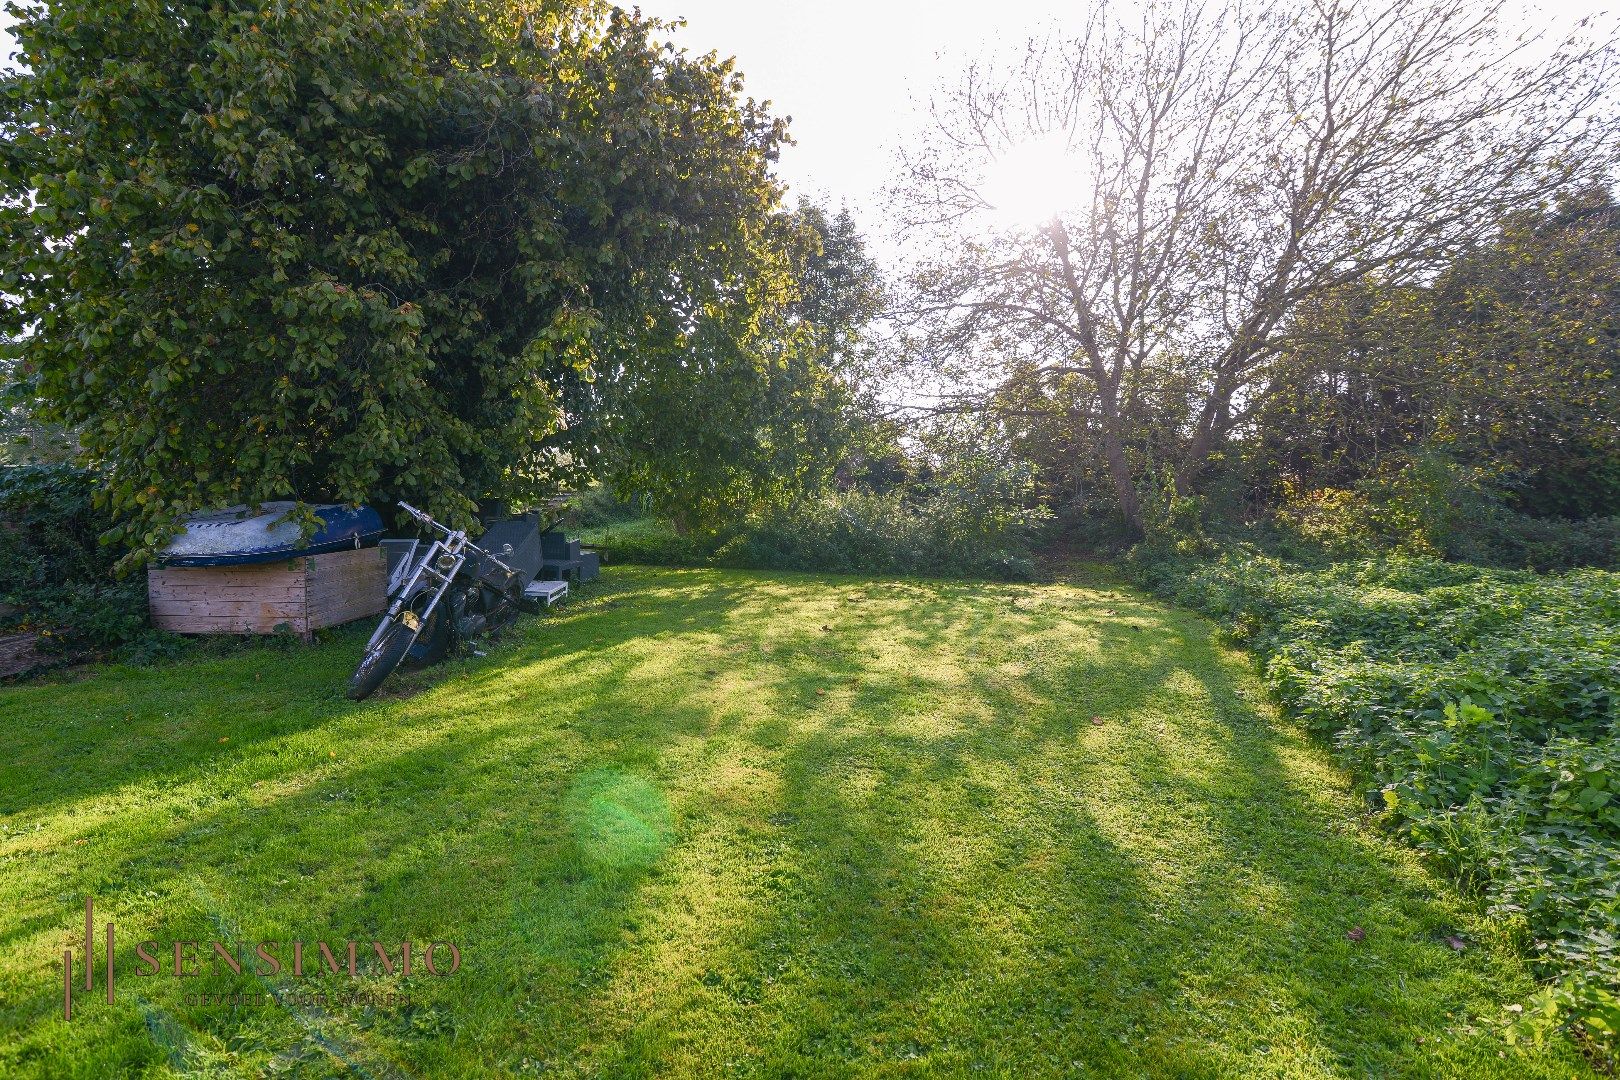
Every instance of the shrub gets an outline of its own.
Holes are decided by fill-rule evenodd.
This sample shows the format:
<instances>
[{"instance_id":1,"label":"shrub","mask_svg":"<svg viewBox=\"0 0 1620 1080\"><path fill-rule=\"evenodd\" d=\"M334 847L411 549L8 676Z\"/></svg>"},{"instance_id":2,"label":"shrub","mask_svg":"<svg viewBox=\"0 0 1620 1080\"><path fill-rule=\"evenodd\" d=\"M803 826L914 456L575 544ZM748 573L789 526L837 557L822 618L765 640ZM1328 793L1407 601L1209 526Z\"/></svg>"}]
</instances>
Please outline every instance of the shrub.
<instances>
[{"instance_id":1,"label":"shrub","mask_svg":"<svg viewBox=\"0 0 1620 1080\"><path fill-rule=\"evenodd\" d=\"M113 647L138 636L147 625L144 581L115 579L111 570L122 552L99 545L98 538L106 524L92 506L93 475L65 464L0 467L0 537L7 555L0 565L0 631L36 630L41 633L41 648L58 653Z\"/></svg>"},{"instance_id":2,"label":"shrub","mask_svg":"<svg viewBox=\"0 0 1620 1080\"><path fill-rule=\"evenodd\" d=\"M641 517L633 519L583 528L580 535L584 542L601 550L610 562L623 562L653 565L692 565L704 562L709 554L707 548L692 536L678 533L670 523L651 517Z\"/></svg>"},{"instance_id":3,"label":"shrub","mask_svg":"<svg viewBox=\"0 0 1620 1080\"><path fill-rule=\"evenodd\" d=\"M983 516L956 500L938 497L910 501L899 493L846 492L755 513L715 548L714 561L727 566L912 575L951 575L1026 580L1034 573L1028 553L1028 531L1036 521Z\"/></svg>"},{"instance_id":4,"label":"shrub","mask_svg":"<svg viewBox=\"0 0 1620 1080\"><path fill-rule=\"evenodd\" d=\"M608 486L594 485L568 498L568 517L571 524L577 529L599 529L608 525L628 522L645 515L647 511L644 500L637 498L625 499L618 497Z\"/></svg>"},{"instance_id":5,"label":"shrub","mask_svg":"<svg viewBox=\"0 0 1620 1080\"><path fill-rule=\"evenodd\" d=\"M1463 467L1436 453L1406 455L1385 472L1364 479L1353 489L1326 488L1303 491L1284 481L1272 524L1283 546L1308 558L1353 559L1389 554L1440 556L1489 567L1547 572L1588 567L1620 568L1620 517L1577 519L1531 516L1513 509L1513 493L1503 479L1477 467Z\"/></svg>"},{"instance_id":6,"label":"shrub","mask_svg":"<svg viewBox=\"0 0 1620 1080\"><path fill-rule=\"evenodd\" d=\"M1620 516L1584 519L1536 518L1498 506L1458 529L1447 545L1447 553L1455 558L1500 567L1527 568L1545 572L1586 567L1620 568Z\"/></svg>"},{"instance_id":7,"label":"shrub","mask_svg":"<svg viewBox=\"0 0 1620 1080\"><path fill-rule=\"evenodd\" d=\"M930 576L953 575L1027 581L1034 573L1028 541L1043 517L1039 511L985 515L961 501L934 496L915 500L898 493L845 492L804 500L792 506L761 508L739 522L711 533L681 534L665 522L646 517L582 530L582 539L604 551L611 560L662 565L718 565L726 567Z\"/></svg>"},{"instance_id":8,"label":"shrub","mask_svg":"<svg viewBox=\"0 0 1620 1080\"><path fill-rule=\"evenodd\" d=\"M1551 577L1415 558L1364 560L1308 571L1239 547L1209 561L1142 556L1134 564L1139 578L1164 595L1224 619L1265 659L1267 677L1285 706L1334 746L1386 824L1482 893L1492 911L1526 926L1537 963L1558 980L1531 1003L1511 1033L1532 1036L1553 1020L1572 1021L1610 1055L1620 1023L1620 683L1620 575L1590 569Z\"/></svg>"}]
</instances>

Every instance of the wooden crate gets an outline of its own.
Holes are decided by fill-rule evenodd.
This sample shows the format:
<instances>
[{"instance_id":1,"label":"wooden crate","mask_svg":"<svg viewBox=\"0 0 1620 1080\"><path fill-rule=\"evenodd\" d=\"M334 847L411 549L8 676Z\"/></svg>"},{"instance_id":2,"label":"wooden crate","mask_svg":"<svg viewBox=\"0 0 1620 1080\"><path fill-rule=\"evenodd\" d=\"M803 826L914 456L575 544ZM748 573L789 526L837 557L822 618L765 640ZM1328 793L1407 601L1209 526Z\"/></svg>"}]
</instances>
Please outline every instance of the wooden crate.
<instances>
[{"instance_id":1,"label":"wooden crate","mask_svg":"<svg viewBox=\"0 0 1620 1080\"><path fill-rule=\"evenodd\" d=\"M380 546L329 553L264 564L200 568L154 568L149 571L149 604L152 623L156 628L184 633L271 634L279 625L306 637L318 629L381 613L386 606L387 561Z\"/></svg>"}]
</instances>

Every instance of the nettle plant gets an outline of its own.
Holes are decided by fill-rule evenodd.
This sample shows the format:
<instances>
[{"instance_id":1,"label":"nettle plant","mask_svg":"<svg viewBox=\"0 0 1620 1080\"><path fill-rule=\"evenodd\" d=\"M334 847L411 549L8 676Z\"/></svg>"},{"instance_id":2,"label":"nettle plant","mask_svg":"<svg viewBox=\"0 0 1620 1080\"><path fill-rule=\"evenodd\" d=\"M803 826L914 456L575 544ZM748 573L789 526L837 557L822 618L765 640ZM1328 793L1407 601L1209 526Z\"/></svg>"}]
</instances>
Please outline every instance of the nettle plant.
<instances>
[{"instance_id":1,"label":"nettle plant","mask_svg":"<svg viewBox=\"0 0 1620 1080\"><path fill-rule=\"evenodd\" d=\"M1491 912L1520 927L1549 981L1544 989L1509 1015L1506 1031L1512 1038L1539 1039L1557 1025L1573 1025L1600 1056L1613 1058L1620 1035L1620 575L1586 570L1548 578L1421 559L1369 560L1308 572L1256 554L1232 551L1211 562L1167 560L1142 568L1148 580L1180 601L1232 620L1264 657L1272 688L1291 711L1336 747L1385 823L1482 895Z\"/></svg>"}]
</instances>

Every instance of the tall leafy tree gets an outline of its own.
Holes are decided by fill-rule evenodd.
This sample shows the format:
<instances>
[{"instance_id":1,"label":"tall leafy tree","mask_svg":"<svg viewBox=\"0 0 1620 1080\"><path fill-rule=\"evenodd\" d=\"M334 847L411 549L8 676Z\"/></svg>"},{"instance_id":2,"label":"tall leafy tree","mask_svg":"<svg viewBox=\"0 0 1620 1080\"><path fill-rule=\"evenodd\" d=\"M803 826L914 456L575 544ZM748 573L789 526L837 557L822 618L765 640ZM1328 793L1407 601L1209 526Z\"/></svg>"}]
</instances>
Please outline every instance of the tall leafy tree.
<instances>
[{"instance_id":1,"label":"tall leafy tree","mask_svg":"<svg viewBox=\"0 0 1620 1080\"><path fill-rule=\"evenodd\" d=\"M1419 452L1433 451L1489 475L1528 512L1575 517L1620 513L1620 244L1620 212L1608 191L1598 188L1574 193L1547 211L1527 211L1511 216L1495 236L1445 267L1432 281L1398 288L1370 279L1322 298L1295 314L1290 345L1274 366L1248 449L1255 473L1274 479L1287 477L1305 488L1350 486Z\"/></svg>"},{"instance_id":2,"label":"tall leafy tree","mask_svg":"<svg viewBox=\"0 0 1620 1080\"><path fill-rule=\"evenodd\" d=\"M957 385L976 388L1001 381L985 364L1008 358L1056 385L1072 376L1085 382L1096 420L1097 444L1122 515L1140 531L1146 458L1135 417L1147 413L1186 418L1148 436L1169 445L1175 488L1188 493L1213 455L1252 421L1295 311L1321 297L1372 276L1400 285L1423 279L1511 213L1602 176L1613 162L1620 125L1608 101L1615 54L1610 39L1581 32L1563 41L1499 34L1504 4L1454 0L1324 0L1301 8L1187 1L1142 6L1128 15L1102 1L1080 34L1032 40L1020 56L973 66L938 106L939 129L913 150L898 189L901 220L923 236L909 306L929 361L954 366ZM998 197L984 181L996 163L1031 146L1047 146L1040 195L1053 203L1021 208L1040 223L1013 229L986 228L983 211Z\"/></svg>"},{"instance_id":3,"label":"tall leafy tree","mask_svg":"<svg viewBox=\"0 0 1620 1080\"><path fill-rule=\"evenodd\" d=\"M11 297L2 328L20 337L23 379L107 470L104 499L136 549L162 542L177 517L200 507L274 499L411 500L463 521L481 496L528 497L601 467L604 452L617 452L616 467L672 489L702 475L662 452L660 423L688 413L726 436L700 452L744 443L753 429L721 420L738 402L769 402L782 360L766 330L792 293L792 258L775 217L780 193L769 172L785 128L745 95L729 62L672 49L659 24L590 0L326 0L257 4L212 0L65 0L13 6L22 65L4 81L0 165L0 290Z\"/></svg>"}]
</instances>

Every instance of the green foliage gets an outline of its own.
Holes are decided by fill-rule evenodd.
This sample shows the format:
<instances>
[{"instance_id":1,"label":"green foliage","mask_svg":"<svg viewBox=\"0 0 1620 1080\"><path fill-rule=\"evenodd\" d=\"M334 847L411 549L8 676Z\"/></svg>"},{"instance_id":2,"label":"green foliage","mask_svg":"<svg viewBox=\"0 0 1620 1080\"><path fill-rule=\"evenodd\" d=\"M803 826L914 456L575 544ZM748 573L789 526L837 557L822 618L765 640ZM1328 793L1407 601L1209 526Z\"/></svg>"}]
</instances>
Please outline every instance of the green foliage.
<instances>
[{"instance_id":1,"label":"green foliage","mask_svg":"<svg viewBox=\"0 0 1620 1080\"><path fill-rule=\"evenodd\" d=\"M873 375L874 351L867 333L869 325L882 314L886 301L883 278L847 208L831 214L813 203L801 200L795 215L810 242L801 254L798 272L799 295L790 308L793 316L808 328L827 368L855 380Z\"/></svg>"},{"instance_id":2,"label":"green foliage","mask_svg":"<svg viewBox=\"0 0 1620 1080\"><path fill-rule=\"evenodd\" d=\"M837 493L751 516L717 546L712 561L725 566L922 576L957 576L1027 581L1033 574L1027 526L1015 526L997 516L987 519L968 506L944 496L915 500L898 493L878 494L854 491Z\"/></svg>"},{"instance_id":3,"label":"green foliage","mask_svg":"<svg viewBox=\"0 0 1620 1080\"><path fill-rule=\"evenodd\" d=\"M0 465L55 463L71 461L78 453L77 441L73 433L60 426L41 421L36 415L38 403L16 376L17 358L5 356L8 347L0 346Z\"/></svg>"},{"instance_id":4,"label":"green foliage","mask_svg":"<svg viewBox=\"0 0 1620 1080\"><path fill-rule=\"evenodd\" d=\"M712 551L712 542L702 542L692 535L679 533L668 521L651 516L643 516L625 520L608 522L582 528L580 537L587 545L601 550L610 563L630 563L648 565L698 565L705 562Z\"/></svg>"},{"instance_id":5,"label":"green foliage","mask_svg":"<svg viewBox=\"0 0 1620 1080\"><path fill-rule=\"evenodd\" d=\"M644 515L647 511L643 500L622 498L605 485L594 485L568 497L566 524L573 529L593 529L612 524L630 521Z\"/></svg>"},{"instance_id":6,"label":"green foliage","mask_svg":"<svg viewBox=\"0 0 1620 1080\"><path fill-rule=\"evenodd\" d=\"M1195 555L1211 550L1211 542L1205 531L1204 522L1205 500L1199 495L1177 493L1172 470L1167 469L1147 469L1144 482L1139 485L1141 497L1142 549L1185 556Z\"/></svg>"},{"instance_id":7,"label":"green foliage","mask_svg":"<svg viewBox=\"0 0 1620 1080\"><path fill-rule=\"evenodd\" d=\"M534 498L600 469L605 454L620 473L665 499L694 488L725 509L751 476L787 488L800 477L791 460L814 442L823 377L789 331L797 228L772 216L779 193L768 172L785 128L742 93L729 63L668 48L656 23L589 0L537 4L523 0L322 0L265 7L77 0L12 6L23 65L0 89L0 290L15 296L0 330L27 339L20 373L51 419L78 427L88 457L109 463L103 494L121 543L149 550L191 509L282 497L385 502L404 495L445 519L465 521L479 497Z\"/></svg>"},{"instance_id":8,"label":"green foliage","mask_svg":"<svg viewBox=\"0 0 1620 1080\"><path fill-rule=\"evenodd\" d=\"M1448 554L1465 561L1496 566L1552 571L1584 567L1620 569L1620 516L1577 519L1534 517L1495 505L1456 532L1447 546Z\"/></svg>"},{"instance_id":9,"label":"green foliage","mask_svg":"<svg viewBox=\"0 0 1620 1080\"><path fill-rule=\"evenodd\" d=\"M957 576L1027 580L1033 573L1029 543L1050 515L1033 497L1033 469L1017 458L1004 438L958 417L924 426L908 465L909 482L874 489L858 487L788 500L760 500L744 515L704 530L683 530L653 519L606 526L587 536L590 541L622 559L653 564L709 564L722 566L928 576Z\"/></svg>"},{"instance_id":10,"label":"green foliage","mask_svg":"<svg viewBox=\"0 0 1620 1080\"><path fill-rule=\"evenodd\" d=\"M1564 980L1531 1013L1575 1021L1612 1054L1620 978L1620 575L1592 570L1548 578L1423 559L1365 560L1308 572L1240 548L1214 561L1144 560L1137 567L1148 584L1180 602L1224 618L1266 658L1268 679L1286 705L1335 746L1392 828L1481 890L1492 910L1526 926L1537 961Z\"/></svg>"},{"instance_id":11,"label":"green foliage","mask_svg":"<svg viewBox=\"0 0 1620 1080\"><path fill-rule=\"evenodd\" d=\"M1381 554L1443 556L1463 562L1506 569L1530 569L1544 572L1589 567L1620 568L1620 517L1573 519L1531 516L1511 508L1509 494L1485 468L1460 466L1441 453L1421 453L1387 459L1382 470L1361 480L1351 489L1326 488L1302 492L1286 479L1279 486L1279 502L1270 518L1283 548L1335 560L1373 557Z\"/></svg>"},{"instance_id":12,"label":"green foliage","mask_svg":"<svg viewBox=\"0 0 1620 1080\"><path fill-rule=\"evenodd\" d=\"M139 635L146 628L146 595L143 581L116 581L111 570L119 552L98 544L103 519L92 507L94 476L66 464L0 467L0 602L0 632L37 631L44 651L62 653L115 646Z\"/></svg>"},{"instance_id":13,"label":"green foliage","mask_svg":"<svg viewBox=\"0 0 1620 1080\"><path fill-rule=\"evenodd\" d=\"M709 311L720 333L693 333L698 346L683 363L626 368L624 377L602 389L604 478L616 491L634 495L685 531L711 531L734 523L761 507L782 505L827 489L840 465L871 440L863 429L870 404L874 354L865 331L882 306L882 282L849 213L831 214L803 200L795 211L774 215L763 232L773 261L759 260L741 278L749 303L724 307L719 297ZM637 343L627 355L643 357L648 349Z\"/></svg>"},{"instance_id":14,"label":"green foliage","mask_svg":"<svg viewBox=\"0 0 1620 1080\"><path fill-rule=\"evenodd\" d=\"M1002 524L987 529L985 522L942 498L918 500L897 492L879 493L851 491L831 493L784 506L766 506L714 532L682 533L666 522L651 516L584 529L581 537L615 561L655 565L697 565L934 577L953 576L1028 581L1035 573L1029 550L1030 533L1041 518L1034 514L1024 527L1014 529Z\"/></svg>"},{"instance_id":15,"label":"green foliage","mask_svg":"<svg viewBox=\"0 0 1620 1080\"><path fill-rule=\"evenodd\" d=\"M1295 313L1290 346L1270 370L1270 386L1254 422L1255 437L1240 445L1248 483L1287 502L1286 484L1298 492L1350 491L1392 485L1412 494L1425 514L1445 513L1447 496L1485 490L1506 509L1540 518L1588 518L1620 514L1620 378L1620 212L1608 191L1574 192L1554 208L1526 211L1506 222L1491 240L1452 262L1431 284L1396 287L1372 278L1320 298ZM1465 525L1474 508L1452 506L1450 511ZM1447 547L1441 536L1430 535L1434 551Z\"/></svg>"}]
</instances>

